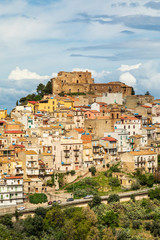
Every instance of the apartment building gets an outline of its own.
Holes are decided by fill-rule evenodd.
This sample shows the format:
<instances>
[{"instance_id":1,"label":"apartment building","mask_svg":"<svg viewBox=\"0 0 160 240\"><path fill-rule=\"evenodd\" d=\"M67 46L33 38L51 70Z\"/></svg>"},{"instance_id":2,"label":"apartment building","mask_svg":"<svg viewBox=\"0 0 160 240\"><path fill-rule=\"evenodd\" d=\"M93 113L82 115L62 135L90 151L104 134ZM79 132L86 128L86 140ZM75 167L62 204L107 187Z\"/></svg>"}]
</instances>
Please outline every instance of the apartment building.
<instances>
[{"instance_id":1,"label":"apartment building","mask_svg":"<svg viewBox=\"0 0 160 240\"><path fill-rule=\"evenodd\" d=\"M152 173L154 172L158 165L157 157L157 153L151 150L141 150L139 151L135 151L123 153L120 158L122 163L122 168L123 166L124 171L128 172L132 172L136 170L137 169L141 169L147 172Z\"/></svg>"},{"instance_id":2,"label":"apartment building","mask_svg":"<svg viewBox=\"0 0 160 240\"><path fill-rule=\"evenodd\" d=\"M5 177L2 179L0 179L0 206L4 206L15 205L21 203L23 203L24 199L23 186L23 178L18 176L11 176L9 177Z\"/></svg>"},{"instance_id":3,"label":"apartment building","mask_svg":"<svg viewBox=\"0 0 160 240\"><path fill-rule=\"evenodd\" d=\"M54 157L54 170L67 171L73 170L77 170L81 168L82 166L82 153L83 147L82 140L73 139L70 137L64 137L66 138L61 138L61 140L59 141L54 141L52 145L52 149Z\"/></svg>"},{"instance_id":4,"label":"apartment building","mask_svg":"<svg viewBox=\"0 0 160 240\"><path fill-rule=\"evenodd\" d=\"M115 130L120 129L125 129L128 133L129 136L136 135L138 134L139 135L142 133L141 120L133 116L124 115L122 116L121 117L119 121L118 121L114 124L114 128Z\"/></svg>"}]
</instances>

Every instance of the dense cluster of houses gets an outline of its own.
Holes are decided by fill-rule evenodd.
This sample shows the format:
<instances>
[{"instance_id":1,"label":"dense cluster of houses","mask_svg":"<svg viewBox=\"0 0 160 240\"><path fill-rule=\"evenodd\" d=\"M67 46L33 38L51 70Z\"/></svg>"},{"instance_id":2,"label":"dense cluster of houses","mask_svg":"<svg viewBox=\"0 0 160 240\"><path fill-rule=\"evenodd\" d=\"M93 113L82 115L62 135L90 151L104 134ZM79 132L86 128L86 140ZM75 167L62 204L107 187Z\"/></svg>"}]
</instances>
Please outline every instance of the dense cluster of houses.
<instances>
[{"instance_id":1,"label":"dense cluster of houses","mask_svg":"<svg viewBox=\"0 0 160 240\"><path fill-rule=\"evenodd\" d=\"M45 95L41 101L28 101L27 105L16 106L11 112L10 117L7 117L6 109L0 111L0 201L0 205L14 204L19 202L23 202L24 193L47 192L48 188L46 182L54 172L65 172L73 170L76 172L86 170L93 166L97 168L104 168L108 165L120 163L125 172L132 172L138 169L142 169L147 172L153 173L157 169L158 163L158 156L160 149L160 100L155 100L153 96L143 95L123 96L121 92L111 93L93 94L89 94L74 96Z\"/></svg>"}]
</instances>

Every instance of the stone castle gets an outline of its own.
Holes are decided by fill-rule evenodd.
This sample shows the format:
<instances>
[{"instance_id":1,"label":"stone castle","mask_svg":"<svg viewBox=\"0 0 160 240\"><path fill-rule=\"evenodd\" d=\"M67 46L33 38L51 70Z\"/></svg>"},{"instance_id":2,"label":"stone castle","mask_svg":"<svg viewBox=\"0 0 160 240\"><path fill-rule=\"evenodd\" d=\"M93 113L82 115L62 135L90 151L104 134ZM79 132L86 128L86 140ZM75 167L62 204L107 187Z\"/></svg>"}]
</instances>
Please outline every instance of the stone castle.
<instances>
[{"instance_id":1,"label":"stone castle","mask_svg":"<svg viewBox=\"0 0 160 240\"><path fill-rule=\"evenodd\" d=\"M51 79L52 83L52 93L54 94L58 94L62 92L67 93L72 93L76 92L83 93L94 92L95 94L97 93L110 92L114 93L121 92L123 95L123 97L132 95L132 87L128 86L125 84L119 81L106 83L94 83L94 80L91 75L91 72L85 71L87 72L75 72L77 71L70 72L66 72L62 71L60 72L59 72L57 77Z\"/></svg>"}]
</instances>

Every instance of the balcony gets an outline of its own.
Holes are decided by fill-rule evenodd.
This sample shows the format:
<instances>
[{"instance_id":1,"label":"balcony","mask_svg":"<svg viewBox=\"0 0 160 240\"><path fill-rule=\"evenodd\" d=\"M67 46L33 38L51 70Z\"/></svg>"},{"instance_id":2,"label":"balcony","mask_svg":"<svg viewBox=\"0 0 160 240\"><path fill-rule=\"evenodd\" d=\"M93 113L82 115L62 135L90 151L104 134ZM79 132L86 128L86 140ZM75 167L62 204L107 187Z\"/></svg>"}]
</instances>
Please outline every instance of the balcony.
<instances>
[{"instance_id":1,"label":"balcony","mask_svg":"<svg viewBox=\"0 0 160 240\"><path fill-rule=\"evenodd\" d=\"M71 151L69 149L65 149L62 151L66 152Z\"/></svg>"},{"instance_id":2,"label":"balcony","mask_svg":"<svg viewBox=\"0 0 160 240\"><path fill-rule=\"evenodd\" d=\"M16 168L22 168L22 165L16 165Z\"/></svg>"},{"instance_id":3,"label":"balcony","mask_svg":"<svg viewBox=\"0 0 160 240\"><path fill-rule=\"evenodd\" d=\"M75 157L79 157L79 154L75 154Z\"/></svg>"},{"instance_id":4,"label":"balcony","mask_svg":"<svg viewBox=\"0 0 160 240\"><path fill-rule=\"evenodd\" d=\"M70 155L66 155L63 157L68 158L70 157Z\"/></svg>"},{"instance_id":5,"label":"balcony","mask_svg":"<svg viewBox=\"0 0 160 240\"><path fill-rule=\"evenodd\" d=\"M62 166L67 165L71 165L71 161L63 161L62 164Z\"/></svg>"}]
</instances>

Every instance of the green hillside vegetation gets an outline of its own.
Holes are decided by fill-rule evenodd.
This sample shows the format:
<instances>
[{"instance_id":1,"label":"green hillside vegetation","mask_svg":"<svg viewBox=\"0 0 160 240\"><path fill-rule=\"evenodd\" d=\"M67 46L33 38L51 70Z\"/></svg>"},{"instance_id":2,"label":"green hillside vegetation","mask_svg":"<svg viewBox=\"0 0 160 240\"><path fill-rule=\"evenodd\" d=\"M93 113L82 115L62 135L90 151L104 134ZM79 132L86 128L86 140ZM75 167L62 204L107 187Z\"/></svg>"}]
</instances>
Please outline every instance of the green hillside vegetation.
<instances>
[{"instance_id":1,"label":"green hillside vegetation","mask_svg":"<svg viewBox=\"0 0 160 240\"><path fill-rule=\"evenodd\" d=\"M48 81L46 85L45 85L41 83L37 86L36 91L36 93L30 94L29 94L25 97L23 97L19 100L20 104L24 105L28 102L26 101L38 101L42 99L45 94L52 94L52 85L51 81L52 80Z\"/></svg>"},{"instance_id":2,"label":"green hillside vegetation","mask_svg":"<svg viewBox=\"0 0 160 240\"><path fill-rule=\"evenodd\" d=\"M138 171L133 174L129 174L128 177L134 180L133 181L133 182L130 188L131 189L126 189L125 187L121 186L120 182L117 177L113 177L113 172L121 172L121 170L118 165L115 165L111 167L106 171L102 172L95 172L94 175L96 176L88 177L87 177L77 182L72 184L68 184L68 186L64 186L68 193L69 192L73 192L74 194L74 198L76 199L84 197L87 195L93 195L97 194L100 196L117 193L120 192L131 190L137 190L141 188L141 189L149 187L152 187L154 183L158 183L154 180L153 174L148 174L150 173L143 174L139 171Z\"/></svg>"},{"instance_id":3,"label":"green hillside vegetation","mask_svg":"<svg viewBox=\"0 0 160 240\"><path fill-rule=\"evenodd\" d=\"M160 239L160 200L157 200L157 193L160 189L155 191L155 195L151 193L153 200L149 199L144 199L139 201L131 200L128 202L120 203L118 198L115 203L114 201L116 196L112 197L112 201L106 205L101 202L98 196L95 196L89 206L84 208L75 207L73 208L61 208L61 206L55 204L49 209L45 209L41 207L36 209L34 217L29 216L25 219L22 220L18 214L16 214L16 222L12 222L12 216L8 214L0 218L0 239L3 240L7 239L9 240L14 239L19 240L23 239L28 240L51 240L49 239L58 240L145 240Z\"/></svg>"}]
</instances>

